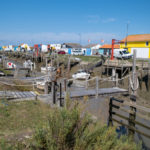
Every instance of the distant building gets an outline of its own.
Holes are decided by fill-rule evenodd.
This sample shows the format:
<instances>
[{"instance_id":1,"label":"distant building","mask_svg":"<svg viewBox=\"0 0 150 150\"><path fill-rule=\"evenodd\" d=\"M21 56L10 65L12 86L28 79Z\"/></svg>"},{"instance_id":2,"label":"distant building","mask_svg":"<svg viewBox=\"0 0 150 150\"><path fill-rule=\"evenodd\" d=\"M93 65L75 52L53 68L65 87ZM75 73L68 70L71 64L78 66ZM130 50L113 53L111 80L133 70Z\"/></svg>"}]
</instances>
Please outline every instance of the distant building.
<instances>
[{"instance_id":1,"label":"distant building","mask_svg":"<svg viewBox=\"0 0 150 150\"><path fill-rule=\"evenodd\" d=\"M94 49L98 49L102 46L99 44L89 44L84 47Z\"/></svg>"},{"instance_id":2,"label":"distant building","mask_svg":"<svg viewBox=\"0 0 150 150\"><path fill-rule=\"evenodd\" d=\"M82 45L81 45L77 43L63 43L62 46L62 48L82 48Z\"/></svg>"},{"instance_id":3,"label":"distant building","mask_svg":"<svg viewBox=\"0 0 150 150\"><path fill-rule=\"evenodd\" d=\"M103 47L102 45L98 51L99 54L104 55L110 55L112 50L112 45L110 44L104 44ZM114 49L120 49L120 45L114 45Z\"/></svg>"},{"instance_id":4,"label":"distant building","mask_svg":"<svg viewBox=\"0 0 150 150\"><path fill-rule=\"evenodd\" d=\"M13 45L9 45L7 46L3 46L3 50L6 51L13 51Z\"/></svg>"},{"instance_id":5,"label":"distant building","mask_svg":"<svg viewBox=\"0 0 150 150\"><path fill-rule=\"evenodd\" d=\"M50 47L56 50L60 50L61 48L61 44L50 44Z\"/></svg>"},{"instance_id":6,"label":"distant building","mask_svg":"<svg viewBox=\"0 0 150 150\"><path fill-rule=\"evenodd\" d=\"M20 47L20 51L30 51L31 50L29 45L27 44L21 44Z\"/></svg>"},{"instance_id":7,"label":"distant building","mask_svg":"<svg viewBox=\"0 0 150 150\"><path fill-rule=\"evenodd\" d=\"M121 41L124 42L120 44L120 48L124 49L124 48L128 49L129 52L133 54L133 52L134 48L137 52L137 58L150 58L150 34L139 34L135 35L130 35L126 37Z\"/></svg>"},{"instance_id":8,"label":"distant building","mask_svg":"<svg viewBox=\"0 0 150 150\"><path fill-rule=\"evenodd\" d=\"M63 50L67 53L71 55L72 53L73 55L73 51L76 50L77 52L77 50L81 51L82 49L82 45L81 45L77 43L63 43L61 49L62 50Z\"/></svg>"},{"instance_id":9,"label":"distant building","mask_svg":"<svg viewBox=\"0 0 150 150\"><path fill-rule=\"evenodd\" d=\"M87 51L90 51L89 49L91 49L91 56L92 55L96 55L97 54L99 49L101 46L100 44L89 44L85 46L87 49Z\"/></svg>"}]
</instances>

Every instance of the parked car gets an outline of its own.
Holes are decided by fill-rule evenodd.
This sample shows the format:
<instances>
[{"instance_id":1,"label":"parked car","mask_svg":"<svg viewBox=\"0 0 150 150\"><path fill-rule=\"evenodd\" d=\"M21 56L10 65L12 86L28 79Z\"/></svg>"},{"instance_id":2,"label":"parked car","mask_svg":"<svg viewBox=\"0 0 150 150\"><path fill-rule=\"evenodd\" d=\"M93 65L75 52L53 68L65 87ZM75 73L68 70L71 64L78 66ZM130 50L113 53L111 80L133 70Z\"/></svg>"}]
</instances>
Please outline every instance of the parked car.
<instances>
[{"instance_id":1,"label":"parked car","mask_svg":"<svg viewBox=\"0 0 150 150\"><path fill-rule=\"evenodd\" d=\"M64 51L59 51L58 54L66 54L66 52Z\"/></svg>"}]
</instances>

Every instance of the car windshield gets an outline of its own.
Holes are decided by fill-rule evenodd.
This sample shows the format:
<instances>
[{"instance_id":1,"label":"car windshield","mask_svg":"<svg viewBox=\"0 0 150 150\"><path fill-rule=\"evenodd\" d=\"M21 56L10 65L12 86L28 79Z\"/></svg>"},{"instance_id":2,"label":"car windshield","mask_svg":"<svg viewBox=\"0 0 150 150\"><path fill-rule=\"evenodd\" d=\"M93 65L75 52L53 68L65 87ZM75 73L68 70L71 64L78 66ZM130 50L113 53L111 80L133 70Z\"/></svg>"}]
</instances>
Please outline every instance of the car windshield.
<instances>
[{"instance_id":1,"label":"car windshield","mask_svg":"<svg viewBox=\"0 0 150 150\"><path fill-rule=\"evenodd\" d=\"M125 54L129 54L129 52L125 50L125 51L122 52Z\"/></svg>"}]
</instances>

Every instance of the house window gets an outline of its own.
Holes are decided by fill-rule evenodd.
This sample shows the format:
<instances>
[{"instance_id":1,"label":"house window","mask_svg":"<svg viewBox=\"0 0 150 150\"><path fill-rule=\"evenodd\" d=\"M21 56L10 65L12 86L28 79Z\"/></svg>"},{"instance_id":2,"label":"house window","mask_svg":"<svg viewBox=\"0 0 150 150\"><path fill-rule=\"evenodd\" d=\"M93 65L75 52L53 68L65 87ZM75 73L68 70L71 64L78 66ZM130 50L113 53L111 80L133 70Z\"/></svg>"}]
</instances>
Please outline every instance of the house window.
<instances>
[{"instance_id":1,"label":"house window","mask_svg":"<svg viewBox=\"0 0 150 150\"><path fill-rule=\"evenodd\" d=\"M146 43L146 46L150 45L149 44L148 40Z\"/></svg>"}]
</instances>

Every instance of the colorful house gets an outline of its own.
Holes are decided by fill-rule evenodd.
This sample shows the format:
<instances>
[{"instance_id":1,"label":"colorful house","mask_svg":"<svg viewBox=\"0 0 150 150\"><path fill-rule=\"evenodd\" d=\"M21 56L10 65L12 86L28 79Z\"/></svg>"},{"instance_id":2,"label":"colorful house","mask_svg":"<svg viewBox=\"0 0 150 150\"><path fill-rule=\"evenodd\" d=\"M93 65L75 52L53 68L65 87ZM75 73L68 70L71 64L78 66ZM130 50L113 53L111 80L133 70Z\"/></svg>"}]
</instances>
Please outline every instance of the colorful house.
<instances>
[{"instance_id":1,"label":"colorful house","mask_svg":"<svg viewBox=\"0 0 150 150\"><path fill-rule=\"evenodd\" d=\"M112 45L110 44L104 44L103 47L102 45L98 51L99 54L103 55L107 55L107 56L111 54L112 49ZM114 49L120 49L120 45L114 45Z\"/></svg>"},{"instance_id":2,"label":"colorful house","mask_svg":"<svg viewBox=\"0 0 150 150\"><path fill-rule=\"evenodd\" d=\"M88 53L90 48L91 50L90 55L96 55L97 53L97 52L101 46L100 44L87 44L89 45L85 46L85 48L86 46Z\"/></svg>"},{"instance_id":3,"label":"colorful house","mask_svg":"<svg viewBox=\"0 0 150 150\"><path fill-rule=\"evenodd\" d=\"M120 48L122 49L126 49L124 48L128 49L129 52L133 54L133 52L134 48L137 52L137 58L150 58L150 34L138 34L136 35L130 35L123 39L122 42L124 42L120 44Z\"/></svg>"}]
</instances>

